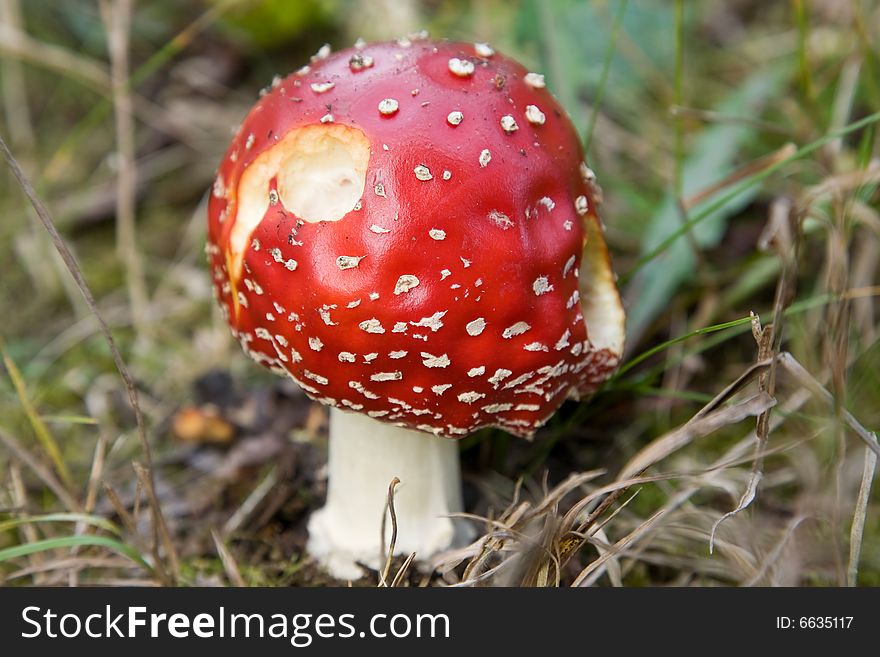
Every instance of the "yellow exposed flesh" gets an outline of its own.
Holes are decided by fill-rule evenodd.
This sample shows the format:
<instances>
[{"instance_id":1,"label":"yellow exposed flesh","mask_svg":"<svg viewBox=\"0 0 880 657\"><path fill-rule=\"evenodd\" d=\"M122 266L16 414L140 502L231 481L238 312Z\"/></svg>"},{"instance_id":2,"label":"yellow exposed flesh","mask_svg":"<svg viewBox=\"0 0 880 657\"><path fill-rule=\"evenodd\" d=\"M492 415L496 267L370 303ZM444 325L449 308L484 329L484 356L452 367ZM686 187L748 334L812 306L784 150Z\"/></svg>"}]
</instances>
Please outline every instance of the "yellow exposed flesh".
<instances>
[{"instance_id":1,"label":"yellow exposed flesh","mask_svg":"<svg viewBox=\"0 0 880 657\"><path fill-rule=\"evenodd\" d=\"M306 222L337 221L353 209L363 194L370 153L369 141L360 130L340 124L310 125L290 131L279 142L262 153L249 165L241 177L236 193L236 213L228 244L228 262L231 281L234 287L239 278L244 254L253 233L263 218L269 206L270 181L276 177L280 204L298 218Z\"/></svg>"}]
</instances>

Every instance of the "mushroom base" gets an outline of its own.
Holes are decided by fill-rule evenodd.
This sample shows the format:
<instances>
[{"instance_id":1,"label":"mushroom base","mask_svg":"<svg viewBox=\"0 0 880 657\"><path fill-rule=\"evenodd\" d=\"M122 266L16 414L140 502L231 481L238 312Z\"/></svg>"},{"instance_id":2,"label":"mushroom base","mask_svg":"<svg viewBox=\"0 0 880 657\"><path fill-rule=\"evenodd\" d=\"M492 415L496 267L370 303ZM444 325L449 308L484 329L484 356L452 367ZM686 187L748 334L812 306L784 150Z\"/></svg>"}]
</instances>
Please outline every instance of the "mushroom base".
<instances>
[{"instance_id":1,"label":"mushroom base","mask_svg":"<svg viewBox=\"0 0 880 657\"><path fill-rule=\"evenodd\" d=\"M397 427L360 414L331 408L328 472L328 490L326 506L312 515L308 523L309 539L307 549L331 574L340 579L357 579L363 574L358 562L379 570L388 555L382 553L381 526L386 507L389 484L395 476L401 481L395 492L394 503L398 530L394 555L416 553L418 559L424 559L464 540L467 528L447 516L462 510L461 485L457 441ZM385 530L385 550L390 544L391 522L388 518Z\"/></svg>"}]
</instances>

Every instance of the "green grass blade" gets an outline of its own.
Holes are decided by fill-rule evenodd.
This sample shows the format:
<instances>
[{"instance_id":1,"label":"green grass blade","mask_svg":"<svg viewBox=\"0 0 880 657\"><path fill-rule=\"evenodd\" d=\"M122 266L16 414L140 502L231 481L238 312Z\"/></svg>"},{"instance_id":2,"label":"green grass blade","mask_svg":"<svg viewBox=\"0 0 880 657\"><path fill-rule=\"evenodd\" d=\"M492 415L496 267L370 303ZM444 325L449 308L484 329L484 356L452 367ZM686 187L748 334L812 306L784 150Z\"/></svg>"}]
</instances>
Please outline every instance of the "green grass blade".
<instances>
[{"instance_id":1,"label":"green grass blade","mask_svg":"<svg viewBox=\"0 0 880 657\"><path fill-rule=\"evenodd\" d=\"M716 332L750 323L751 317L743 317L731 321L706 327L699 328L666 341L655 346L649 349L628 361L622 366L617 371L610 381L612 382L645 360L652 356L692 337Z\"/></svg>"},{"instance_id":2,"label":"green grass blade","mask_svg":"<svg viewBox=\"0 0 880 657\"><path fill-rule=\"evenodd\" d=\"M67 424L88 425L97 426L99 423L97 419L93 417L80 415L41 415L42 420L47 423L54 424Z\"/></svg>"},{"instance_id":3,"label":"green grass blade","mask_svg":"<svg viewBox=\"0 0 880 657\"><path fill-rule=\"evenodd\" d=\"M622 0L615 15L609 42L603 61L600 77L595 93L584 141L584 153L589 154L591 144L595 126L602 103L612 61L615 53L618 34L626 12L628 0Z\"/></svg>"},{"instance_id":4,"label":"green grass blade","mask_svg":"<svg viewBox=\"0 0 880 657\"><path fill-rule=\"evenodd\" d=\"M832 132L813 142L799 149L789 157L781 160L753 175L745 178L728 192L692 215L687 222L639 259L630 271L621 276L621 284L625 284L650 262L665 251L692 228L704 221L714 213L741 194L762 182L786 166L811 154L834 140L880 121L880 112L875 112L836 131Z\"/></svg>"},{"instance_id":5,"label":"green grass blade","mask_svg":"<svg viewBox=\"0 0 880 657\"><path fill-rule=\"evenodd\" d=\"M0 549L0 563L14 559L51 550L82 546L103 547L129 559L136 564L148 571L152 571L152 569L139 552L133 548L115 539L109 537L88 535L71 536L47 539L15 546L8 548Z\"/></svg>"},{"instance_id":6,"label":"green grass blade","mask_svg":"<svg viewBox=\"0 0 880 657\"><path fill-rule=\"evenodd\" d=\"M17 518L0 522L0 533L24 524L41 523L70 522L82 523L100 528L104 530L117 535L121 535L121 530L117 525L106 519L101 517L88 514L78 513L56 513L22 518Z\"/></svg>"},{"instance_id":7,"label":"green grass blade","mask_svg":"<svg viewBox=\"0 0 880 657\"><path fill-rule=\"evenodd\" d=\"M51 460L55 468L65 485L70 487L72 480L71 476L57 443L31 402L23 376L13 360L6 351L4 343L0 339L0 356L18 397L21 406L31 426L34 433L42 447Z\"/></svg>"},{"instance_id":8,"label":"green grass blade","mask_svg":"<svg viewBox=\"0 0 880 657\"><path fill-rule=\"evenodd\" d=\"M706 327L699 328L666 341L651 348L627 361L621 367L608 382L609 386L619 381L621 376L652 356L665 350L671 346L687 340L698 335L712 334L727 331L727 335L715 336L721 339L704 341L698 349L686 353L667 365L676 364L685 358L747 331L752 317L743 317L735 320ZM840 299L834 295L827 293L804 299L793 303L782 313L786 317L791 317ZM649 379L658 372L664 371L668 367L664 366L648 372L636 382ZM773 312L769 311L760 315L761 322L765 324L771 320Z\"/></svg>"}]
</instances>

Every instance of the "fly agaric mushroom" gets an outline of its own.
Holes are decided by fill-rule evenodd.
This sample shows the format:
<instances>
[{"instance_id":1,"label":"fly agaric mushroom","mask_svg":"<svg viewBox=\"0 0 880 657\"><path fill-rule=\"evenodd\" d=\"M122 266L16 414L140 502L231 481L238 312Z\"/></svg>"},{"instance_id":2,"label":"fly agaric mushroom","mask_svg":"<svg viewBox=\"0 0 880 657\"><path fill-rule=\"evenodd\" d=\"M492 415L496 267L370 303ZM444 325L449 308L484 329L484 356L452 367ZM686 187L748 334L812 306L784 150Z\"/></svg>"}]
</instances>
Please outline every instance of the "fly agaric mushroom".
<instances>
[{"instance_id":1,"label":"fly agaric mushroom","mask_svg":"<svg viewBox=\"0 0 880 657\"><path fill-rule=\"evenodd\" d=\"M528 438L568 399L591 393L617 366L623 347L623 312L595 208L597 189L571 122L545 86L543 78L484 45L407 39L318 55L309 66L272 85L246 117L221 163L209 202L208 252L220 307L245 352L274 371L292 377L311 398L331 407L327 504L309 520L309 551L339 577L357 577L357 561L378 565L388 482L396 475L402 482L395 499L399 530L396 551L426 557L450 546L455 533L449 514L462 510L456 439L489 425Z\"/></svg>"}]
</instances>

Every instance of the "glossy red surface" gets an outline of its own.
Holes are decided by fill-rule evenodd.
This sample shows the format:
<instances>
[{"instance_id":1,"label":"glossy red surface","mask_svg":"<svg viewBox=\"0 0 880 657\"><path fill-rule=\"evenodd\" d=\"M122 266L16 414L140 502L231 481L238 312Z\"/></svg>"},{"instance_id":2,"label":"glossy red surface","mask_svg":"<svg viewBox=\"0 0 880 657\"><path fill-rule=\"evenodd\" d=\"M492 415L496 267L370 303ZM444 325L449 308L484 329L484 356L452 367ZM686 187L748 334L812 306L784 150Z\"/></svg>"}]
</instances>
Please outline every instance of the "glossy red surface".
<instances>
[{"instance_id":1,"label":"glossy red surface","mask_svg":"<svg viewBox=\"0 0 880 657\"><path fill-rule=\"evenodd\" d=\"M376 418L456 438L488 424L528 437L567 397L592 391L616 366L619 354L590 345L578 298L578 269L585 242L584 221L597 221L581 166L583 157L576 130L548 90L525 83L526 68L498 53L480 58L472 44L414 41L407 47L391 42L338 52L279 82L251 110L225 156L209 205L209 253L217 295L235 335L252 358L294 377L315 400L365 412ZM236 216L238 184L248 165L292 130L320 122L330 114L333 123L362 130L371 144L362 205L337 221L302 223L281 202L269 207L248 241L241 272L227 252ZM474 63L473 75L461 77L449 70L452 57ZM546 118L542 125L527 120L526 107L534 104ZM390 116L379 112L381 100L396 99L399 109ZM370 67L355 71L349 61L354 55L373 59ZM340 269L338 256L362 258L354 268ZM511 115L519 128L510 133L501 126L504 115ZM329 82L334 87L317 94L310 85ZM455 110L464 116L455 127L446 118ZM480 163L486 149L492 159Z\"/></svg>"}]
</instances>

